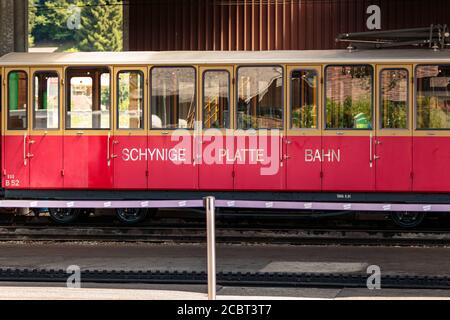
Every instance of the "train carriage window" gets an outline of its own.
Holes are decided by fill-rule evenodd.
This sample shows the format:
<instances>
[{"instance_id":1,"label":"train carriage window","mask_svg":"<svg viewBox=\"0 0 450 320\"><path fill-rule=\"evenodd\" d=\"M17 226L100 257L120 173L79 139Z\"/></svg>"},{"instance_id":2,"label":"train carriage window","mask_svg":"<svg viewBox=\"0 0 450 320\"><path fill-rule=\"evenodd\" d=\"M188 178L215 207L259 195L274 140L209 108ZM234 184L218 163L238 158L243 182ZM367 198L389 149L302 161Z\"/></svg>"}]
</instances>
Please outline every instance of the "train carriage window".
<instances>
[{"instance_id":1,"label":"train carriage window","mask_svg":"<svg viewBox=\"0 0 450 320\"><path fill-rule=\"evenodd\" d=\"M110 129L110 72L108 68L100 67L94 68L90 67L88 68L69 68L67 72L67 84L66 88L67 92L66 121L66 129Z\"/></svg>"},{"instance_id":2,"label":"train carriage window","mask_svg":"<svg viewBox=\"0 0 450 320\"><path fill-rule=\"evenodd\" d=\"M317 71L313 70L294 70L291 74L291 120L290 127L294 129L305 128L317 128L317 116L318 94L318 78Z\"/></svg>"},{"instance_id":3,"label":"train carriage window","mask_svg":"<svg viewBox=\"0 0 450 320\"><path fill-rule=\"evenodd\" d=\"M34 74L34 83L33 106L33 129L59 129L59 77L57 72L47 71L41 71Z\"/></svg>"},{"instance_id":4,"label":"train carriage window","mask_svg":"<svg viewBox=\"0 0 450 320\"><path fill-rule=\"evenodd\" d=\"M372 129L373 89L373 68L369 65L342 65L338 66L327 66L325 71L326 77L326 129Z\"/></svg>"},{"instance_id":5,"label":"train carriage window","mask_svg":"<svg viewBox=\"0 0 450 320\"><path fill-rule=\"evenodd\" d=\"M417 129L450 129L450 65L426 65L422 66L418 66L415 73L416 79L416 97Z\"/></svg>"},{"instance_id":6,"label":"train carriage window","mask_svg":"<svg viewBox=\"0 0 450 320\"><path fill-rule=\"evenodd\" d=\"M151 129L176 129L181 128L194 129L196 102L196 80L195 69L191 67L154 67L151 73L151 109L152 113L151 120Z\"/></svg>"},{"instance_id":7,"label":"train carriage window","mask_svg":"<svg viewBox=\"0 0 450 320\"><path fill-rule=\"evenodd\" d=\"M28 96L27 73L23 71L11 71L8 76L8 121L7 126L9 130L23 130L27 129L27 118L28 102L27 104Z\"/></svg>"},{"instance_id":8,"label":"train carriage window","mask_svg":"<svg viewBox=\"0 0 450 320\"><path fill-rule=\"evenodd\" d=\"M380 112L381 128L386 129L407 129L408 125L408 94L409 90L408 85L408 71L405 69L383 69L380 74L380 89L381 87Z\"/></svg>"},{"instance_id":9,"label":"train carriage window","mask_svg":"<svg viewBox=\"0 0 450 320\"><path fill-rule=\"evenodd\" d=\"M212 70L210 71L205 71L203 75L203 128L207 129L212 128L230 128L230 76L228 71L218 70Z\"/></svg>"},{"instance_id":10,"label":"train carriage window","mask_svg":"<svg viewBox=\"0 0 450 320\"><path fill-rule=\"evenodd\" d=\"M238 72L238 93L237 116L237 125L238 129L259 129L263 128L272 129L283 129L283 71L282 67L274 66L255 67L239 67Z\"/></svg>"},{"instance_id":11,"label":"train carriage window","mask_svg":"<svg viewBox=\"0 0 450 320\"><path fill-rule=\"evenodd\" d=\"M117 76L117 107L118 121L117 125L119 129L144 129L144 80L143 73L139 71L120 71Z\"/></svg>"}]
</instances>

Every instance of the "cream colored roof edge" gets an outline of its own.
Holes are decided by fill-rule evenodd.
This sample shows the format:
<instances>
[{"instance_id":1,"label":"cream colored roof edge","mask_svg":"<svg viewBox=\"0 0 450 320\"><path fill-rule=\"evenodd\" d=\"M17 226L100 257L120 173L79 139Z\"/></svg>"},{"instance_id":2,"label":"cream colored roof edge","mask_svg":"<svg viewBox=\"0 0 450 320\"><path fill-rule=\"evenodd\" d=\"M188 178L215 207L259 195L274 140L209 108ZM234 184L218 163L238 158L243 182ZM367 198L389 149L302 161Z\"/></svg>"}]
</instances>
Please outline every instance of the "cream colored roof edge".
<instances>
[{"instance_id":1,"label":"cream colored roof edge","mask_svg":"<svg viewBox=\"0 0 450 320\"><path fill-rule=\"evenodd\" d=\"M450 50L444 50L435 52L430 49L372 49L368 50L358 50L352 53L345 50L314 50L292 51L180 51L142 52L86 52L64 53L10 53L0 58L0 66L79 65L151 65L174 64L234 64L301 63L356 63L360 62L373 63L403 62L408 63L419 63L439 60L450 61Z\"/></svg>"}]
</instances>

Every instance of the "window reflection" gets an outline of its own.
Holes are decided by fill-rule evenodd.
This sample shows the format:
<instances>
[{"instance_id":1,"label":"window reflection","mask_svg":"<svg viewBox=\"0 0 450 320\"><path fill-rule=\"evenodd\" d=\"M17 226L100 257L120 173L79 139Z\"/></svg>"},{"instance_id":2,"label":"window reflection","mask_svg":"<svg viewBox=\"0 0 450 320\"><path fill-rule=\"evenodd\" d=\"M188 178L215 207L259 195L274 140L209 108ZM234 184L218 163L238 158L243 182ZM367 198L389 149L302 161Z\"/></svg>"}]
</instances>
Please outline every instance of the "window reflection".
<instances>
[{"instance_id":1,"label":"window reflection","mask_svg":"<svg viewBox=\"0 0 450 320\"><path fill-rule=\"evenodd\" d=\"M296 70L292 72L291 79L291 128L317 128L317 99L318 95L317 88L318 78L316 70Z\"/></svg>"},{"instance_id":2,"label":"window reflection","mask_svg":"<svg viewBox=\"0 0 450 320\"><path fill-rule=\"evenodd\" d=\"M281 67L240 67L238 70L238 95L237 118L237 125L238 129L261 128L283 128L283 71Z\"/></svg>"},{"instance_id":3,"label":"window reflection","mask_svg":"<svg viewBox=\"0 0 450 320\"><path fill-rule=\"evenodd\" d=\"M194 125L195 117L196 98L195 93L195 69L191 67L158 67L152 69L151 91L152 129L169 129L186 128L193 129Z\"/></svg>"},{"instance_id":4,"label":"window reflection","mask_svg":"<svg viewBox=\"0 0 450 320\"><path fill-rule=\"evenodd\" d=\"M26 72L22 71L15 71L9 73L8 78L8 130L18 130L27 129L27 102L28 96L27 92L28 88L27 81L27 76Z\"/></svg>"},{"instance_id":5,"label":"window reflection","mask_svg":"<svg viewBox=\"0 0 450 320\"><path fill-rule=\"evenodd\" d=\"M67 92L66 129L110 129L110 74L108 68L75 68L73 69L68 69L67 74L68 81Z\"/></svg>"},{"instance_id":6,"label":"window reflection","mask_svg":"<svg viewBox=\"0 0 450 320\"><path fill-rule=\"evenodd\" d=\"M229 128L229 122L230 116L229 107L229 73L226 71L206 71L204 74L203 88L204 92L203 103L203 128L207 129L212 128Z\"/></svg>"},{"instance_id":7,"label":"window reflection","mask_svg":"<svg viewBox=\"0 0 450 320\"><path fill-rule=\"evenodd\" d=\"M404 69L387 69L382 71L380 75L381 91L380 112L381 124L381 128L403 129L407 129L407 123L408 113L407 109L408 93L408 71Z\"/></svg>"},{"instance_id":8,"label":"window reflection","mask_svg":"<svg viewBox=\"0 0 450 320\"><path fill-rule=\"evenodd\" d=\"M55 72L36 72L34 75L34 90L33 105L34 109L33 112L33 127L36 129L55 129L59 128L59 75Z\"/></svg>"},{"instance_id":9,"label":"window reflection","mask_svg":"<svg viewBox=\"0 0 450 320\"><path fill-rule=\"evenodd\" d=\"M373 72L372 67L368 65L357 66L351 65L344 65L342 66L328 66L326 69L326 128L343 129L372 129L372 102Z\"/></svg>"},{"instance_id":10,"label":"window reflection","mask_svg":"<svg viewBox=\"0 0 450 320\"><path fill-rule=\"evenodd\" d=\"M117 90L118 99L117 103L118 121L118 129L143 129L144 127L143 117L144 101L144 78L142 72L134 71L122 71L118 73Z\"/></svg>"},{"instance_id":11,"label":"window reflection","mask_svg":"<svg viewBox=\"0 0 450 320\"><path fill-rule=\"evenodd\" d=\"M418 66L416 70L417 96L416 94L417 114L417 128L422 129L450 129L450 65L429 65L427 66Z\"/></svg>"}]
</instances>

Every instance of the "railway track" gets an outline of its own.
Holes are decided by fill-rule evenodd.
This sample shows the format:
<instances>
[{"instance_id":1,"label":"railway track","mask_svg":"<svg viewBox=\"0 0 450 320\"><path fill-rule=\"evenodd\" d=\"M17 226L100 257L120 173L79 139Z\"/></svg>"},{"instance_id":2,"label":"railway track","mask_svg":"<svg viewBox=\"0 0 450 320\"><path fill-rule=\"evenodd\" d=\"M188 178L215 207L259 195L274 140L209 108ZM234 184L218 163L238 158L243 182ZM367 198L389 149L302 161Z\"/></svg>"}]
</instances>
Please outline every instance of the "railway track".
<instances>
[{"instance_id":1,"label":"railway track","mask_svg":"<svg viewBox=\"0 0 450 320\"><path fill-rule=\"evenodd\" d=\"M392 246L450 246L450 232L446 230L432 231L428 230L416 231L373 229L339 228L335 229L313 228L261 228L239 227L229 228L217 228L216 233L216 241L220 243L241 244L276 244L299 245L343 245ZM204 226L194 226L172 225L149 227L111 227L89 226L30 226L26 225L12 226L0 226L0 241L48 241L71 242L82 241L125 242L168 243L206 243L206 232Z\"/></svg>"},{"instance_id":2,"label":"railway track","mask_svg":"<svg viewBox=\"0 0 450 320\"><path fill-rule=\"evenodd\" d=\"M278 273L274 272L264 273L218 272L217 277L217 284L224 286L240 286L301 287L352 287L367 288L367 274L353 273ZM81 270L81 280L86 283L117 283L178 284L207 284L207 276L206 272L190 271L133 271ZM381 275L381 283L383 288L422 289L450 289L450 277L444 276L420 276L398 275ZM69 274L64 270L41 269L0 269L0 282L41 282L66 283Z\"/></svg>"}]
</instances>

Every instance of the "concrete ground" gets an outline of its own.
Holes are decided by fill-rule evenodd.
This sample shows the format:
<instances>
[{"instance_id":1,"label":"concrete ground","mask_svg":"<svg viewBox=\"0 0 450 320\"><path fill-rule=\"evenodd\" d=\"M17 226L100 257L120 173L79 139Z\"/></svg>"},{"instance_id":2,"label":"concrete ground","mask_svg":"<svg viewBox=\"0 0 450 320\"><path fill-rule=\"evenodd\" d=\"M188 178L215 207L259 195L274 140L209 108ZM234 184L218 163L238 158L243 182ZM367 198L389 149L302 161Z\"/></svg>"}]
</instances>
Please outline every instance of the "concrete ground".
<instances>
[{"instance_id":1,"label":"concrete ground","mask_svg":"<svg viewBox=\"0 0 450 320\"><path fill-rule=\"evenodd\" d=\"M84 284L80 289L66 288L60 284L50 283L0 283L0 300L203 300L207 299L206 287L199 285L134 285L111 284L106 285L100 284ZM218 287L217 294L217 300L363 300L408 300L429 299L450 300L450 290L414 290L386 289L376 290L345 288L341 289L321 288L286 288Z\"/></svg>"},{"instance_id":2,"label":"concrete ground","mask_svg":"<svg viewBox=\"0 0 450 320\"><path fill-rule=\"evenodd\" d=\"M280 272L365 273L369 265L378 265L383 273L394 275L450 275L450 248L378 247L327 246L241 245L217 245L217 271L250 272ZM133 270L206 271L206 249L204 245L134 244L102 243L0 243L0 268L66 269L69 265L78 265L82 269L97 270Z\"/></svg>"},{"instance_id":3,"label":"concrete ground","mask_svg":"<svg viewBox=\"0 0 450 320\"><path fill-rule=\"evenodd\" d=\"M450 248L373 247L325 246L247 245L217 245L217 270L239 272L282 272L365 273L368 265L378 265L383 273L393 275L450 275ZM197 271L206 270L206 248L202 245L174 245L99 243L1 243L0 248L0 268L66 269L69 265L79 265L82 269L97 270L146 270ZM129 284L111 285L82 283L82 289L67 289L62 284L50 283L10 283L2 282L0 286L0 299L174 299L178 300L195 299L206 299L206 286ZM387 289L375 290L344 288L340 289L326 288L271 288L249 287L218 287L218 299L404 299L433 298L450 299L450 290L401 290Z\"/></svg>"}]
</instances>

